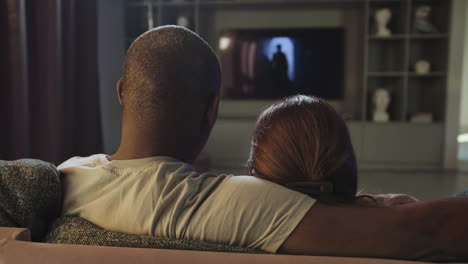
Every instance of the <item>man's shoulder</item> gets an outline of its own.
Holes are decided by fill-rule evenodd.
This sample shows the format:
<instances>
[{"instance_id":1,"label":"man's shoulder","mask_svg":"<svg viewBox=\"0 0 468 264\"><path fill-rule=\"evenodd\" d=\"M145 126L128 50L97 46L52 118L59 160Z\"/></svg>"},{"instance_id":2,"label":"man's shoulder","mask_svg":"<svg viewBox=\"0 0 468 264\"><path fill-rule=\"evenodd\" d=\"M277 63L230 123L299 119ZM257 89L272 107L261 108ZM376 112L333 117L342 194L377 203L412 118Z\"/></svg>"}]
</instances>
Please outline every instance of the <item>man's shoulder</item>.
<instances>
[{"instance_id":1,"label":"man's shoulder","mask_svg":"<svg viewBox=\"0 0 468 264\"><path fill-rule=\"evenodd\" d=\"M285 188L281 186L274 183L257 177L245 175L227 175L230 177L226 177L225 181L224 181L227 185L234 186L234 184L237 188L238 186L255 188L274 187ZM219 175L216 176L223 176L223 174Z\"/></svg>"},{"instance_id":2,"label":"man's shoulder","mask_svg":"<svg viewBox=\"0 0 468 264\"><path fill-rule=\"evenodd\" d=\"M67 160L62 163L57 167L59 171L72 167L95 167L100 164L101 164L104 159L108 159L106 154L96 154L86 157L76 156L71 158Z\"/></svg>"},{"instance_id":3,"label":"man's shoulder","mask_svg":"<svg viewBox=\"0 0 468 264\"><path fill-rule=\"evenodd\" d=\"M210 191L191 219L188 229L189 238L216 241L223 243L234 243L247 247L260 248L267 251L274 252L278 249L312 206L315 200L303 194L293 191L282 186L253 176L232 176L224 178L216 188Z\"/></svg>"},{"instance_id":4,"label":"man's shoulder","mask_svg":"<svg viewBox=\"0 0 468 264\"><path fill-rule=\"evenodd\" d=\"M226 177L220 185L218 189L219 194L225 197L229 197L232 199L245 199L248 197L254 199L265 199L279 202L284 199L301 200L308 200L312 202L316 200L304 194L294 191L283 186L254 176L235 176L231 175L230 177Z\"/></svg>"},{"instance_id":5,"label":"man's shoulder","mask_svg":"<svg viewBox=\"0 0 468 264\"><path fill-rule=\"evenodd\" d=\"M230 175L230 177L227 177L225 181L226 184L250 188L275 188L275 189L291 191L283 186L277 184L267 180L258 177L245 175Z\"/></svg>"}]
</instances>

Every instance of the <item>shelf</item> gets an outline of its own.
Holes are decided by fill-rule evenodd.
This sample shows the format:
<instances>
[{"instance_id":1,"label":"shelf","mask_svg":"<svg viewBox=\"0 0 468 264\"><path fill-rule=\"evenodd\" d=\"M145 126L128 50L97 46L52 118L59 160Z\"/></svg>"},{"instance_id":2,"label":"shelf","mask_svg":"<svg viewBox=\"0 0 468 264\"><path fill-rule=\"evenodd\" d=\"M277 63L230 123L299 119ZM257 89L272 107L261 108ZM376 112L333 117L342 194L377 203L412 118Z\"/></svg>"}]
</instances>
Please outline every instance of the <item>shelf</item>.
<instances>
[{"instance_id":1,"label":"shelf","mask_svg":"<svg viewBox=\"0 0 468 264\"><path fill-rule=\"evenodd\" d=\"M408 75L410 77L419 77L423 78L430 77L446 77L447 74L444 72L431 72L427 74L420 74L413 72L409 72Z\"/></svg>"},{"instance_id":2,"label":"shelf","mask_svg":"<svg viewBox=\"0 0 468 264\"><path fill-rule=\"evenodd\" d=\"M157 0L153 0L148 2L144 1L140 1L128 2L127 5L129 7L147 7L151 2L151 6L155 7L168 6L180 7L187 6L194 6L197 4L194 2L171 2L173 1L167 2L161 2Z\"/></svg>"},{"instance_id":3,"label":"shelf","mask_svg":"<svg viewBox=\"0 0 468 264\"><path fill-rule=\"evenodd\" d=\"M393 35L392 35L385 37L374 35L369 35L368 39L371 40L399 40L404 39L409 35L403 34L395 34Z\"/></svg>"},{"instance_id":4,"label":"shelf","mask_svg":"<svg viewBox=\"0 0 468 264\"><path fill-rule=\"evenodd\" d=\"M194 2L174 2L170 1L172 2L163 2L158 4L158 5L162 6L166 6L183 7L192 7L196 5Z\"/></svg>"},{"instance_id":5,"label":"shelf","mask_svg":"<svg viewBox=\"0 0 468 264\"><path fill-rule=\"evenodd\" d=\"M402 77L407 73L405 72L369 72L366 74L370 77Z\"/></svg>"},{"instance_id":6,"label":"shelf","mask_svg":"<svg viewBox=\"0 0 468 264\"><path fill-rule=\"evenodd\" d=\"M371 3L397 3L401 2L401 0L370 0Z\"/></svg>"},{"instance_id":7,"label":"shelf","mask_svg":"<svg viewBox=\"0 0 468 264\"><path fill-rule=\"evenodd\" d=\"M430 39L447 39L450 35L445 33L441 33L439 34L399 34L391 35L387 37L378 36L374 35L369 35L368 38L370 40L399 40L407 38L416 40L423 39L421 40Z\"/></svg>"},{"instance_id":8,"label":"shelf","mask_svg":"<svg viewBox=\"0 0 468 264\"><path fill-rule=\"evenodd\" d=\"M150 0L151 4L154 6L173 6L177 7L184 6L229 6L262 5L280 5L303 4L361 4L363 0L317 0L313 1L307 0L267 0L208 0L201 0L197 2L195 0L189 1L184 1L176 2L170 1ZM143 0L138 1L130 1L126 4L129 6L135 6L139 7L148 5L148 3Z\"/></svg>"},{"instance_id":9,"label":"shelf","mask_svg":"<svg viewBox=\"0 0 468 264\"><path fill-rule=\"evenodd\" d=\"M369 77L402 77L406 76L411 77L422 77L420 78L429 77L446 77L447 74L444 72L431 72L427 74L419 74L415 72L368 72L367 75Z\"/></svg>"},{"instance_id":10,"label":"shelf","mask_svg":"<svg viewBox=\"0 0 468 264\"><path fill-rule=\"evenodd\" d=\"M390 125L406 126L411 125L418 126L422 126L435 125L439 126L444 124L445 123L440 121L424 122L417 122L405 121L401 121L391 120L387 122L377 122L370 120L364 120L366 121L361 121L363 122L367 125L377 125L375 126L387 125L392 124ZM352 121L357 121L355 120L354 120Z\"/></svg>"},{"instance_id":11,"label":"shelf","mask_svg":"<svg viewBox=\"0 0 468 264\"><path fill-rule=\"evenodd\" d=\"M409 35L409 38L412 39L446 39L449 37L449 34L445 34L441 33L442 34L413 34Z\"/></svg>"},{"instance_id":12,"label":"shelf","mask_svg":"<svg viewBox=\"0 0 468 264\"><path fill-rule=\"evenodd\" d=\"M287 4L285 5L294 4L334 4L361 4L363 0L317 0L313 1L307 0L200 0L198 4L201 5L260 5L283 4Z\"/></svg>"}]
</instances>

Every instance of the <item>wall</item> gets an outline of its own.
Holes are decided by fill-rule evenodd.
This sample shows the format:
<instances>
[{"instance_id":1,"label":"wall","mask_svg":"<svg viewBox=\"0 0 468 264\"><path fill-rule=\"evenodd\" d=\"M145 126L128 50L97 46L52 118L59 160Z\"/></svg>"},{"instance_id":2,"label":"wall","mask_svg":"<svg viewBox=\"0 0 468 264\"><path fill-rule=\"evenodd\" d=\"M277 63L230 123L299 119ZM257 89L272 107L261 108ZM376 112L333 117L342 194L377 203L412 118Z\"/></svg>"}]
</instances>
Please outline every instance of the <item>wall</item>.
<instances>
[{"instance_id":1,"label":"wall","mask_svg":"<svg viewBox=\"0 0 468 264\"><path fill-rule=\"evenodd\" d=\"M117 148L120 141L121 122L120 107L117 96L115 86L121 74L121 67L125 53L125 31L124 0L98 0L98 56L99 84L100 94L101 112L104 152L111 155Z\"/></svg>"},{"instance_id":2,"label":"wall","mask_svg":"<svg viewBox=\"0 0 468 264\"><path fill-rule=\"evenodd\" d=\"M463 83L463 64L465 37L466 12L467 4L465 0L452 0L452 6L449 55L448 77L446 97L446 110L445 119L446 124L444 134L444 168L455 169L457 168L457 151L458 149L457 136L459 132L460 120L460 113L461 107L460 100Z\"/></svg>"},{"instance_id":3,"label":"wall","mask_svg":"<svg viewBox=\"0 0 468 264\"><path fill-rule=\"evenodd\" d=\"M464 42L465 44L463 50L463 71L462 69L463 75L461 95L460 120L460 133L468 133L468 19L465 18L465 31ZM468 14L468 4L465 7L465 14Z\"/></svg>"},{"instance_id":4,"label":"wall","mask_svg":"<svg viewBox=\"0 0 468 264\"><path fill-rule=\"evenodd\" d=\"M465 26L464 45L462 50L462 54L458 54L463 60L463 66L461 70L462 76L461 84L460 107L460 111L459 134L464 134L468 133L468 19L465 18L464 22ZM468 142L462 142L458 144L458 158L459 162L458 165L458 169L464 171L468 171ZM465 14L468 14L468 5L465 5Z\"/></svg>"}]
</instances>

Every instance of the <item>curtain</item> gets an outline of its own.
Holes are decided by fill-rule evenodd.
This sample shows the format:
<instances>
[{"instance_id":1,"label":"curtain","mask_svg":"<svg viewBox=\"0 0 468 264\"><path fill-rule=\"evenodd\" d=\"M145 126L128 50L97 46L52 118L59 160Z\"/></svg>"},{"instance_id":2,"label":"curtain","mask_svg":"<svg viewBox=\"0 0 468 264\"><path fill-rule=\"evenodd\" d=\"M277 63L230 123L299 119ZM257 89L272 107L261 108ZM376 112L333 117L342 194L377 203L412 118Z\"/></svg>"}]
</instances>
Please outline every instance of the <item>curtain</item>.
<instances>
[{"instance_id":1,"label":"curtain","mask_svg":"<svg viewBox=\"0 0 468 264\"><path fill-rule=\"evenodd\" d=\"M97 0L0 0L0 52L1 56L0 75L2 81L0 87L0 159L10 160L22 158L37 158L57 164L72 156L83 156L102 152L102 145L100 121L97 64Z\"/></svg>"}]
</instances>

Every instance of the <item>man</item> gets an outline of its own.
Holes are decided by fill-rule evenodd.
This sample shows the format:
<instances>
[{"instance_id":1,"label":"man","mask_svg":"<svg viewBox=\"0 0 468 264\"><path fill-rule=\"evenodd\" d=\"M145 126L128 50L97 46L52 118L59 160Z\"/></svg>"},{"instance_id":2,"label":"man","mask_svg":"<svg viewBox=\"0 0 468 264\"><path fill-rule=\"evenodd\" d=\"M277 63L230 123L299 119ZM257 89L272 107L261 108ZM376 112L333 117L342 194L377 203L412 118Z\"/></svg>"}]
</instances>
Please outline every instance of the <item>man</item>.
<instances>
[{"instance_id":1,"label":"man","mask_svg":"<svg viewBox=\"0 0 468 264\"><path fill-rule=\"evenodd\" d=\"M216 56L208 45L194 33L181 27L165 26L147 32L138 38L129 49L125 62L123 75L117 86L119 100L122 105L123 123L121 145L113 156L99 154L84 158L75 157L58 166L65 176L64 214L80 216L106 229L131 233L211 241L289 254L374 257L409 259L442 260L468 259L468 200L461 198L418 203L397 208L361 208L324 205L307 196L254 177L205 174L197 174L190 165L203 147L216 120L219 100L220 71Z\"/></svg>"}]
</instances>

